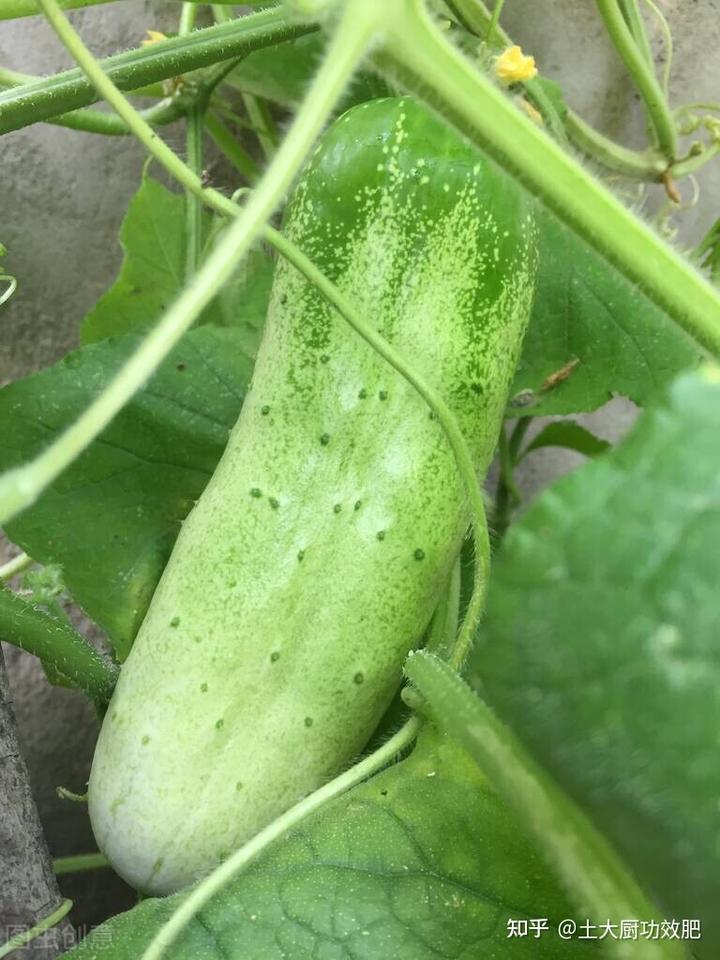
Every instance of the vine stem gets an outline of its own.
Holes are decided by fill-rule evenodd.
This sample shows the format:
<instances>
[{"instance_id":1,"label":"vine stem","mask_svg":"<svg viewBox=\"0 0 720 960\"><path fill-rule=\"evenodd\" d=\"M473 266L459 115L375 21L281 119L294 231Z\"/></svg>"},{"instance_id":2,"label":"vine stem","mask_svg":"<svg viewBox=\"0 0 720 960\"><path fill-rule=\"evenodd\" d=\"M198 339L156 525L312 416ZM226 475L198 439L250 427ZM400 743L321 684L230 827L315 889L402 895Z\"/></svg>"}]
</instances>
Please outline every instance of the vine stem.
<instances>
[{"instance_id":1,"label":"vine stem","mask_svg":"<svg viewBox=\"0 0 720 960\"><path fill-rule=\"evenodd\" d=\"M495 0L495 3L488 27L486 41L491 45L495 32L498 27L500 18L505 1L506 0Z\"/></svg>"},{"instance_id":2,"label":"vine stem","mask_svg":"<svg viewBox=\"0 0 720 960\"><path fill-rule=\"evenodd\" d=\"M656 3L652 0L645 0L646 5L649 7L658 21L663 38L663 42L665 47L665 61L662 76L662 87L665 97L668 97L673 64L674 50L673 36L667 19L662 11Z\"/></svg>"},{"instance_id":3,"label":"vine stem","mask_svg":"<svg viewBox=\"0 0 720 960\"><path fill-rule=\"evenodd\" d=\"M310 93L299 110L273 161L247 203L195 277L105 389L77 420L49 447L33 461L0 476L0 523L4 523L34 502L45 487L69 465L107 425L133 394L139 390L204 308L227 281L284 196L368 46L374 25L353 8L341 20L330 44L329 53L317 74ZM184 164L150 127L137 121L135 111L110 80L65 17L56 0L39 0L50 24L73 57L101 94L136 131L139 138L153 153L162 152L169 170L183 172ZM198 180L193 189L203 190Z\"/></svg>"},{"instance_id":4,"label":"vine stem","mask_svg":"<svg viewBox=\"0 0 720 960\"><path fill-rule=\"evenodd\" d=\"M23 572L33 565L34 561L30 556L25 553L21 553L0 567L0 582L6 581L11 579L18 574Z\"/></svg>"},{"instance_id":5,"label":"vine stem","mask_svg":"<svg viewBox=\"0 0 720 960\"><path fill-rule=\"evenodd\" d=\"M517 109L487 78L480 74L431 21L420 0L405 0L375 59L377 64L440 114L520 182L627 279L641 288L647 297L669 315L671 319L711 353L720 357L720 292L649 227L621 204L612 193Z\"/></svg>"},{"instance_id":6,"label":"vine stem","mask_svg":"<svg viewBox=\"0 0 720 960\"><path fill-rule=\"evenodd\" d=\"M201 201L194 192L186 189L185 202L186 209L185 226L185 282L189 282L199 268L203 243L203 209ZM207 104L207 95L201 94L188 110L186 118L186 150L187 164L198 177L202 175L203 159L203 141L204 117ZM185 36L193 31L196 22L197 7L192 3L183 3L179 26L179 36Z\"/></svg>"},{"instance_id":7,"label":"vine stem","mask_svg":"<svg viewBox=\"0 0 720 960\"><path fill-rule=\"evenodd\" d=\"M637 0L618 0L618 6L634 40L647 64L653 69L654 64L654 59L643 20L639 8Z\"/></svg>"},{"instance_id":8,"label":"vine stem","mask_svg":"<svg viewBox=\"0 0 720 960\"><path fill-rule=\"evenodd\" d=\"M16 950L30 943L42 934L51 929L67 916L74 905L72 900L65 899L54 912L31 928L18 934L0 946L0 960Z\"/></svg>"},{"instance_id":9,"label":"vine stem","mask_svg":"<svg viewBox=\"0 0 720 960\"><path fill-rule=\"evenodd\" d=\"M109 702L118 674L118 668L93 648L68 622L57 619L4 586L0 586L0 639L28 652L82 690L96 703L103 704Z\"/></svg>"},{"instance_id":10,"label":"vine stem","mask_svg":"<svg viewBox=\"0 0 720 960\"><path fill-rule=\"evenodd\" d=\"M659 152L652 150L641 152L624 147L608 139L574 112L569 110L565 119L565 128L570 139L578 149L608 169L630 178L645 181L649 180L658 181L667 168L667 162Z\"/></svg>"},{"instance_id":11,"label":"vine stem","mask_svg":"<svg viewBox=\"0 0 720 960\"><path fill-rule=\"evenodd\" d=\"M40 12L36 0L0 0L0 21L21 18L36 15ZM66 10L80 9L107 3L114 0L61 0L61 9ZM216 0L221 3L232 5L236 0ZM258 0L250 0L249 5L259 5ZM199 4L203 0L194 0Z\"/></svg>"},{"instance_id":12,"label":"vine stem","mask_svg":"<svg viewBox=\"0 0 720 960\"><path fill-rule=\"evenodd\" d=\"M90 871L99 869L103 869L110 866L109 862L103 854L99 853L90 853L57 858L53 860L53 872L58 876Z\"/></svg>"},{"instance_id":13,"label":"vine stem","mask_svg":"<svg viewBox=\"0 0 720 960\"><path fill-rule=\"evenodd\" d=\"M259 833L218 867L189 894L155 936L139 960L158 960L167 948L173 944L186 926L212 898L246 866L271 844L329 801L339 796L388 765L415 741L421 725L419 718L413 716L394 736L372 754L301 801Z\"/></svg>"},{"instance_id":14,"label":"vine stem","mask_svg":"<svg viewBox=\"0 0 720 960\"><path fill-rule=\"evenodd\" d=\"M264 11L195 31L191 35L172 37L150 46L137 48L111 56L101 61L103 70L120 89L138 92L152 84L220 62L243 56L255 50L317 31L316 25L288 21L281 8L271 7ZM0 92L0 133L18 129L87 106L101 98L81 70L75 68Z\"/></svg>"},{"instance_id":15,"label":"vine stem","mask_svg":"<svg viewBox=\"0 0 720 960\"><path fill-rule=\"evenodd\" d=\"M677 130L667 100L655 74L652 64L648 62L642 50L638 45L618 5L618 0L596 0L598 9L611 39L623 61L645 103L648 116L654 130L658 145L670 165L675 158L677 153Z\"/></svg>"}]
</instances>

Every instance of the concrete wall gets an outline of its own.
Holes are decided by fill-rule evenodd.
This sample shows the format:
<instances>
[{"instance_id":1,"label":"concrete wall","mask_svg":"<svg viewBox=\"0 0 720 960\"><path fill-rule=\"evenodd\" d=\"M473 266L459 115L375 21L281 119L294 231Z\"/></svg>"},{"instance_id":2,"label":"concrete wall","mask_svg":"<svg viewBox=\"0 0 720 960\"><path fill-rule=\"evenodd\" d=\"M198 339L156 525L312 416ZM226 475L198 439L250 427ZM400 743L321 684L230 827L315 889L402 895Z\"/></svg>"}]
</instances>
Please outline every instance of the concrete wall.
<instances>
[{"instance_id":1,"label":"concrete wall","mask_svg":"<svg viewBox=\"0 0 720 960\"><path fill-rule=\"evenodd\" d=\"M144 153L131 141L89 136L45 125L8 135L2 139L2 211L0 239L10 250L6 263L21 281L19 293L3 311L0 326L0 382L7 382L51 363L77 343L77 322L114 277L121 259L116 237L125 206L137 185ZM638 147L644 140L642 108L604 34L592 0L507 0L503 21L513 37L536 56L543 72L561 82L573 106L607 133ZM60 785L83 791L97 727L91 710L77 694L49 687L33 659L13 651L7 651L20 730L42 816L53 852L58 856L93 849L84 808L56 799L55 788ZM720 0L700 0L691 4L667 0L662 4L673 24L676 46L672 92L676 101L717 98L717 78L720 74ZM73 19L97 53L106 54L137 44L147 27L161 27L169 13L141 0L130 0L73 14ZM41 19L35 18L0 25L0 64L27 72L51 73L68 65L68 59ZM77 898L76 922L91 924L131 901L106 872L65 883L67 894ZM527 460L520 479L529 495L578 461L576 456L544 451ZM696 234L720 214L720 162L702 178L701 202L686 216L689 231ZM586 420L600 434L615 440L632 422L633 410L620 399ZM653 188L650 209L660 201L660 190Z\"/></svg>"}]
</instances>

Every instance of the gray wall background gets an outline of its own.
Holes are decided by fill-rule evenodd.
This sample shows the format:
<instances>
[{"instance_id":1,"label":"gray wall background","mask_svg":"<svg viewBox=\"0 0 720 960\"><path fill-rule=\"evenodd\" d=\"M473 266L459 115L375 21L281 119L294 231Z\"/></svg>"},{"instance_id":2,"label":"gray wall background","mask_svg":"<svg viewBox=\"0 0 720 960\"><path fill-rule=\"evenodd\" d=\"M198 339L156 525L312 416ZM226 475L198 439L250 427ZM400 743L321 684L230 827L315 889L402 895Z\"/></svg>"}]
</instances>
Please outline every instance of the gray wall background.
<instances>
[{"instance_id":1,"label":"gray wall background","mask_svg":"<svg viewBox=\"0 0 720 960\"><path fill-rule=\"evenodd\" d=\"M121 259L116 234L128 201L138 184L144 153L132 140L85 135L45 124L5 136L2 141L2 213L0 239L8 248L7 267L19 278L19 291L2 313L0 328L0 385L50 364L76 344L78 322L115 276ZM513 38L535 56L543 73L561 82L571 105L604 132L629 145L641 146L645 135L642 107L604 33L592 0L508 0L502 20ZM49 687L33 658L6 648L21 737L43 821L54 856L93 850L84 807L59 800L55 790L59 784L83 793L98 725L93 713L77 693ZM672 84L673 102L712 100L720 93L720 0L658 0L672 24L676 48ZM148 0L128 1L75 13L71 17L95 52L104 55L137 45L148 28L172 27L179 8L163 6ZM0 24L0 64L28 73L51 73L71 65L67 56L40 17ZM75 922L92 925L133 900L107 871L63 882L66 895L76 898ZM683 215L683 236L698 237L720 214L720 162L700 177L700 203ZM577 464L578 456L543 450L525 462L519 481L530 496L553 478ZM635 414L629 404L619 399L583 420L599 434L613 440L626 432ZM663 201L660 190L652 187L648 201L648 211ZM181 146L181 133L169 131L175 147Z\"/></svg>"}]
</instances>

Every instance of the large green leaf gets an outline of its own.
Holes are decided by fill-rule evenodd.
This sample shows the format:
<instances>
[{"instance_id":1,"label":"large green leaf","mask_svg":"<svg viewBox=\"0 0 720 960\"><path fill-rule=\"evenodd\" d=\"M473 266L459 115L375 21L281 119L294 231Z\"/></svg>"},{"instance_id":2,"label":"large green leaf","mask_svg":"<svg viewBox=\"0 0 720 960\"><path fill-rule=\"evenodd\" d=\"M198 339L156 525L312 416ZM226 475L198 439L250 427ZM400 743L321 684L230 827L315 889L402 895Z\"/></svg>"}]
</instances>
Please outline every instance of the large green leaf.
<instances>
[{"instance_id":1,"label":"large green leaf","mask_svg":"<svg viewBox=\"0 0 720 960\"><path fill-rule=\"evenodd\" d=\"M720 458L720 374L714 369L680 377L663 405L647 414L621 447L564 479L546 492L511 531L495 562L485 625L470 665L469 680L612 841L669 917L703 919L703 940L693 945L702 957L720 956L720 913L716 907L720 880L720 767L717 756L720 725Z\"/></svg>"},{"instance_id":2,"label":"large green leaf","mask_svg":"<svg viewBox=\"0 0 720 960\"><path fill-rule=\"evenodd\" d=\"M681 371L696 365L702 351L672 321L640 292L604 262L591 249L548 214L541 214L540 263L535 303L507 413L512 416L562 414L592 411L617 394L623 394L642 406L651 399ZM552 385L557 373L559 382Z\"/></svg>"},{"instance_id":3,"label":"large green leaf","mask_svg":"<svg viewBox=\"0 0 720 960\"><path fill-rule=\"evenodd\" d=\"M39 562L60 564L65 583L76 600L108 633L121 660L127 653L182 522L208 481L226 444L228 432L237 418L252 366L244 352L245 338L242 330L205 326L189 333L161 366L146 388L133 398L95 442L68 468L36 503L8 525L8 535ZM3 424L0 470L10 468L37 455L84 410L140 341L134 334L81 348L50 369L0 389L0 420Z\"/></svg>"},{"instance_id":4,"label":"large green leaf","mask_svg":"<svg viewBox=\"0 0 720 960\"><path fill-rule=\"evenodd\" d=\"M120 231L120 240L125 254L118 279L88 314L82 323L82 340L88 343L146 328L156 322L184 287L186 279L185 254L186 215L184 195L172 192L151 177L145 176L129 206ZM255 247L237 270L233 278L202 314L202 322L237 327L244 334L243 349L249 355L255 355L266 313L273 271L272 259L263 251ZM215 219L207 213L204 223L210 247L212 234L217 235Z\"/></svg>"},{"instance_id":5,"label":"large green leaf","mask_svg":"<svg viewBox=\"0 0 720 960\"><path fill-rule=\"evenodd\" d=\"M167 954L175 960L435 960L526 960L567 960L598 955L593 944L560 941L551 924L573 914L571 908L520 829L465 754L428 728L411 757L332 803L271 848L262 859L235 880L204 910ZM136 960L183 894L162 901L152 900L107 923L67 956L73 960ZM550 930L539 939L508 938L508 919L548 918Z\"/></svg>"}]
</instances>

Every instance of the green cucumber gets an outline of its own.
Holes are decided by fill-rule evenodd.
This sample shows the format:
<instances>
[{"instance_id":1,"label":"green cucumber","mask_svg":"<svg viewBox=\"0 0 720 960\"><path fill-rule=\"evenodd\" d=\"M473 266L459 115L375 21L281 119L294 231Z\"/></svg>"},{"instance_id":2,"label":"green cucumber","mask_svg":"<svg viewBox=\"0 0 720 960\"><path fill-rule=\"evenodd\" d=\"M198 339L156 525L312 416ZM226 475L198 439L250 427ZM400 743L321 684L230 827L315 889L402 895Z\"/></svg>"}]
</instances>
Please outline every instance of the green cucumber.
<instances>
[{"instance_id":1,"label":"green cucumber","mask_svg":"<svg viewBox=\"0 0 720 960\"><path fill-rule=\"evenodd\" d=\"M182 530L119 681L103 725L90 779L90 814L99 845L120 874L143 891L164 894L197 878L302 797L345 767L363 747L400 683L403 660L421 638L448 578L468 523L467 498L446 435L419 395L361 339L294 268L281 261L276 270L267 323L248 397L218 468ZM518 190L441 122L407 99L384 99L353 108L328 129L290 200L284 230L440 392L455 413L481 474L490 462L531 303L535 262L533 217Z\"/></svg>"}]
</instances>

